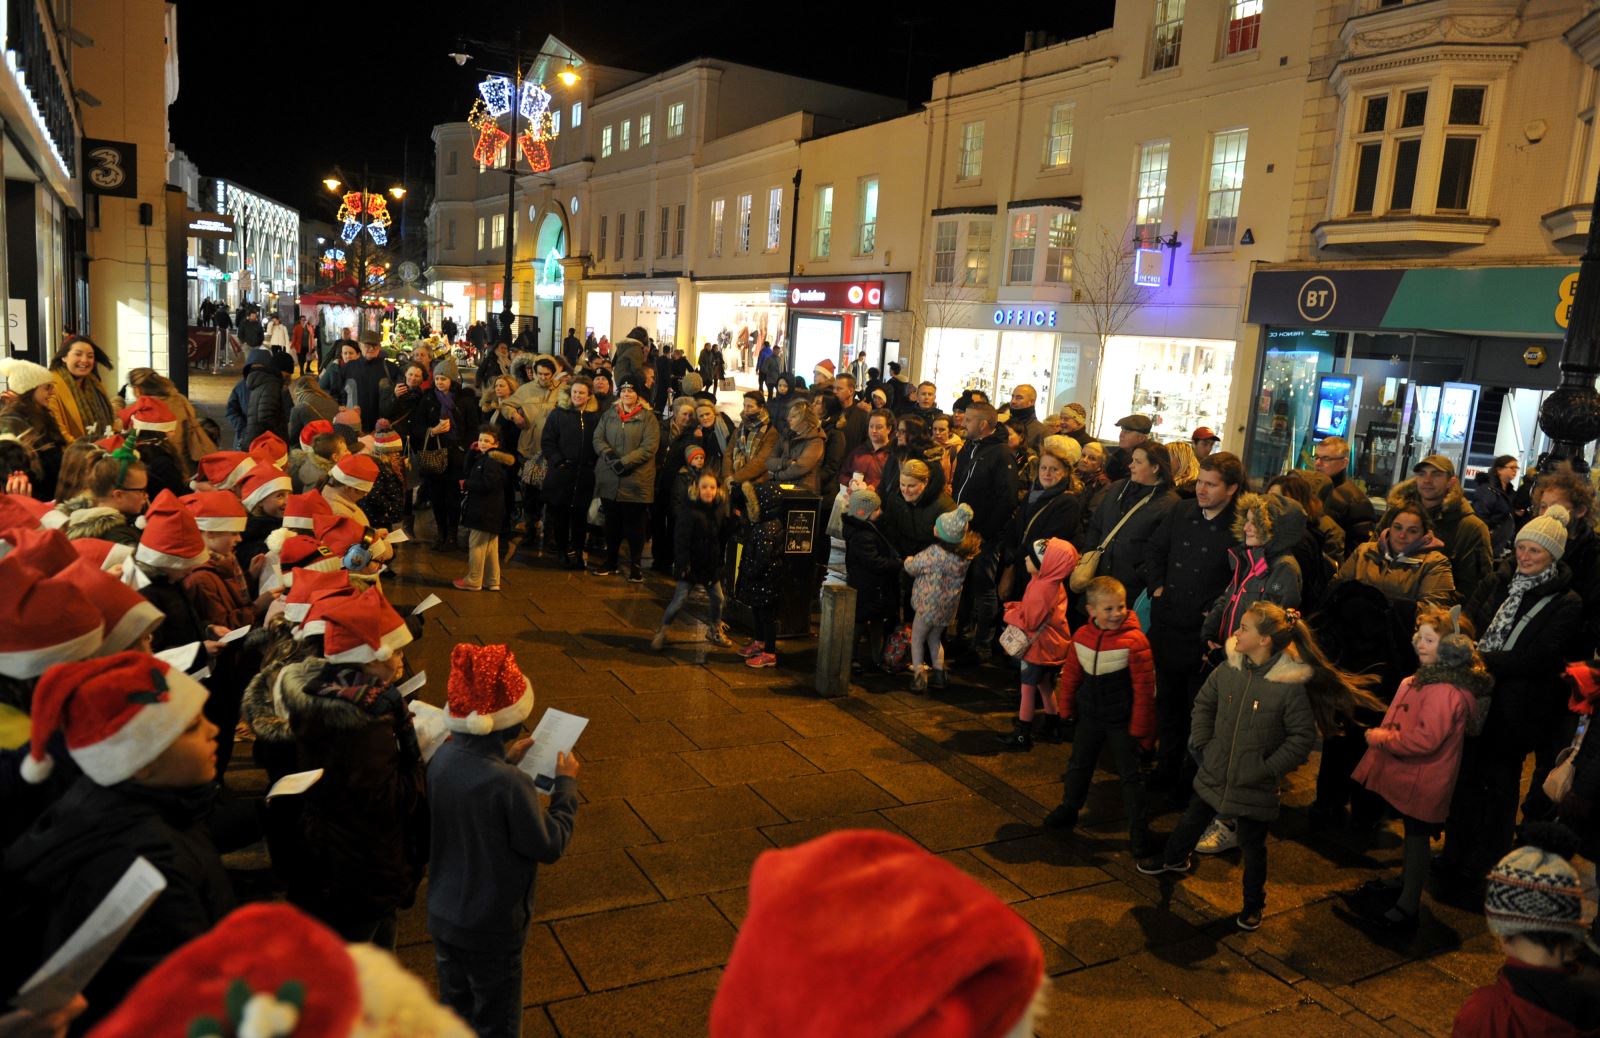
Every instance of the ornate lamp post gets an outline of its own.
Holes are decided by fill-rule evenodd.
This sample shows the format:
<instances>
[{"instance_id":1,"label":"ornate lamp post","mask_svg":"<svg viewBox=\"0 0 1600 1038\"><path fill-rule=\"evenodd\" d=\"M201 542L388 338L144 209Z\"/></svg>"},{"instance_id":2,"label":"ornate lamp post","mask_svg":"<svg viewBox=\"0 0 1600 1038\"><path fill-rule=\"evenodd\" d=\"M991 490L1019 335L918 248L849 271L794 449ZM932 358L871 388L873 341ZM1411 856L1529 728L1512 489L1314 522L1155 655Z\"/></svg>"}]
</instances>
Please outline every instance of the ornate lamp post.
<instances>
[{"instance_id":1,"label":"ornate lamp post","mask_svg":"<svg viewBox=\"0 0 1600 1038\"><path fill-rule=\"evenodd\" d=\"M1546 468L1551 469L1559 459L1569 459L1576 472L1588 472L1585 445L1600 438L1600 393L1596 389L1596 380L1600 375L1600 184L1596 184L1596 199L1574 300L1572 304L1560 359L1561 384L1541 405L1538 421L1540 428L1553 440Z\"/></svg>"}]
</instances>

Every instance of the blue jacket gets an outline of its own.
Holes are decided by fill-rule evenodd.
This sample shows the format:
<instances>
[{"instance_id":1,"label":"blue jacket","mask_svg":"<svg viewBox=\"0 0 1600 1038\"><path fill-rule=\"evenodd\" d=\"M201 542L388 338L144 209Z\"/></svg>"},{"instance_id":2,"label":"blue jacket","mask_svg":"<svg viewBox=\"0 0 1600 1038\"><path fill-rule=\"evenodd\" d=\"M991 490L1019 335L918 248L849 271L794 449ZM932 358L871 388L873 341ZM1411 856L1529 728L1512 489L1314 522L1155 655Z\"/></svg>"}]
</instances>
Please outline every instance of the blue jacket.
<instances>
[{"instance_id":1,"label":"blue jacket","mask_svg":"<svg viewBox=\"0 0 1600 1038\"><path fill-rule=\"evenodd\" d=\"M449 944L487 951L517 951L524 946L533 912L533 897L538 864L552 864L560 858L569 840L578 804L575 779L556 778L548 811L541 806L532 778L505 760L505 732L480 736L453 732L427 765L428 797L432 822L428 893L428 919L431 936Z\"/></svg>"}]
</instances>

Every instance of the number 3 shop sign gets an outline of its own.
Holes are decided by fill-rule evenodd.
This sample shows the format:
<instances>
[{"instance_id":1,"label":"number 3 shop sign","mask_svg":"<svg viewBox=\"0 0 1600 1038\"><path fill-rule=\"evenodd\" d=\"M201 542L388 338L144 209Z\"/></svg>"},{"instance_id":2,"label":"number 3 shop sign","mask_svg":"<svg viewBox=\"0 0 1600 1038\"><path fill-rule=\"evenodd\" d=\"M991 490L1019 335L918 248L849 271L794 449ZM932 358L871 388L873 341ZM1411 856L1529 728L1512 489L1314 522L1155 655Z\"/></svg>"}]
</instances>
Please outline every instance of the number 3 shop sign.
<instances>
[{"instance_id":1,"label":"number 3 shop sign","mask_svg":"<svg viewBox=\"0 0 1600 1038\"><path fill-rule=\"evenodd\" d=\"M106 196L137 198L136 145L132 143L99 139L85 138L83 142L84 186L86 191Z\"/></svg>"}]
</instances>

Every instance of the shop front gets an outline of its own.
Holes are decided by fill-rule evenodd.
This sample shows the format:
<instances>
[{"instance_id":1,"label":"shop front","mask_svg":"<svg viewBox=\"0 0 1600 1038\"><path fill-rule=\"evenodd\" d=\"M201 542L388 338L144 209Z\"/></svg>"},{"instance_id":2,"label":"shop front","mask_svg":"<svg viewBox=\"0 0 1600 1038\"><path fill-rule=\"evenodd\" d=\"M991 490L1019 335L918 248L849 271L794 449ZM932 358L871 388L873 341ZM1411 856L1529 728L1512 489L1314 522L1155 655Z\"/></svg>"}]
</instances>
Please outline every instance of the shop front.
<instances>
[{"instance_id":1,"label":"shop front","mask_svg":"<svg viewBox=\"0 0 1600 1038\"><path fill-rule=\"evenodd\" d=\"M788 337L786 321L788 298L787 284L780 281L743 284L722 283L698 284L694 336L685 346L696 357L706 343L717 343L722 350L727 368L741 390L757 388L756 367L763 341L787 353Z\"/></svg>"},{"instance_id":2,"label":"shop front","mask_svg":"<svg viewBox=\"0 0 1600 1038\"><path fill-rule=\"evenodd\" d=\"M669 279L598 280L592 278L584 284L584 326L579 337L591 334L598 340L605 337L613 343L637 327L643 327L654 342L678 346L679 297L677 280Z\"/></svg>"},{"instance_id":3,"label":"shop front","mask_svg":"<svg viewBox=\"0 0 1600 1038\"><path fill-rule=\"evenodd\" d=\"M788 284L789 340L792 345L785 367L809 381L817 364L826 359L833 361L836 371L845 371L861 359L864 368L884 368L889 362L901 360L900 340L884 337L886 311L904 311L907 275L897 273L871 279L849 280L827 279L791 279Z\"/></svg>"},{"instance_id":4,"label":"shop front","mask_svg":"<svg viewBox=\"0 0 1600 1038\"><path fill-rule=\"evenodd\" d=\"M1096 436L1114 441L1120 433L1115 423L1124 416L1135 413L1151 416L1153 436L1162 441L1188 441L1195 428L1227 429L1228 394L1232 383L1236 342L1230 340L1118 335L1107 339L1094 413Z\"/></svg>"},{"instance_id":5,"label":"shop front","mask_svg":"<svg viewBox=\"0 0 1600 1038\"><path fill-rule=\"evenodd\" d=\"M1257 481L1291 468L1309 468L1313 445L1327 436L1343 436L1350 442L1352 474L1375 497L1409 476L1412 466L1431 453L1451 457L1466 484L1500 455L1514 455L1526 472L1550 444L1536 423L1539 406L1558 384L1560 343L1576 287L1575 265L1511 267L1389 267L1270 269L1253 274L1246 320L1262 329L1246 452L1247 469Z\"/></svg>"},{"instance_id":6,"label":"shop front","mask_svg":"<svg viewBox=\"0 0 1600 1038\"><path fill-rule=\"evenodd\" d=\"M949 323L929 327L925 334L916 381L932 381L938 388L938 398L945 407L965 390L983 391L996 405L1006 403L1016 385L1033 385L1038 393L1037 413L1044 414L1078 398L1089 387L1083 363L1092 339L1063 333L1066 322L1062 309L1055 305L1004 304L1000 305L929 306Z\"/></svg>"}]
</instances>

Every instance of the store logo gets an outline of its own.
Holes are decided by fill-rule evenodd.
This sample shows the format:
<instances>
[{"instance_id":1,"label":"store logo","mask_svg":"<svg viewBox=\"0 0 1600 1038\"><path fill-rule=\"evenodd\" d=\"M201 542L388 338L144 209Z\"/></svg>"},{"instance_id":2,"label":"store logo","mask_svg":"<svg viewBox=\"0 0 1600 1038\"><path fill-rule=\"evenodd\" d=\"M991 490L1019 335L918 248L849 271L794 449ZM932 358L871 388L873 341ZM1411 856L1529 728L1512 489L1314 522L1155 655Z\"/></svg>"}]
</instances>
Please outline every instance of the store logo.
<instances>
[{"instance_id":1,"label":"store logo","mask_svg":"<svg viewBox=\"0 0 1600 1038\"><path fill-rule=\"evenodd\" d=\"M804 303L824 303L827 299L827 292L817 289L809 289L793 288L790 293L791 303L797 305Z\"/></svg>"},{"instance_id":2,"label":"store logo","mask_svg":"<svg viewBox=\"0 0 1600 1038\"><path fill-rule=\"evenodd\" d=\"M1331 314L1336 304L1337 296L1335 284L1329 277L1319 275L1308 279L1299 289L1296 300L1299 313L1306 321L1314 323L1324 320Z\"/></svg>"},{"instance_id":3,"label":"store logo","mask_svg":"<svg viewBox=\"0 0 1600 1038\"><path fill-rule=\"evenodd\" d=\"M1057 323L1057 310L1042 308L996 308L993 313L993 323L997 327L1055 328Z\"/></svg>"},{"instance_id":4,"label":"store logo","mask_svg":"<svg viewBox=\"0 0 1600 1038\"><path fill-rule=\"evenodd\" d=\"M847 291L847 298L851 305L859 305L862 301L864 297L864 292L860 285L850 285Z\"/></svg>"},{"instance_id":5,"label":"store logo","mask_svg":"<svg viewBox=\"0 0 1600 1038\"><path fill-rule=\"evenodd\" d=\"M881 305L882 293L880 287L870 287L867 291L867 304L874 307Z\"/></svg>"}]
</instances>

